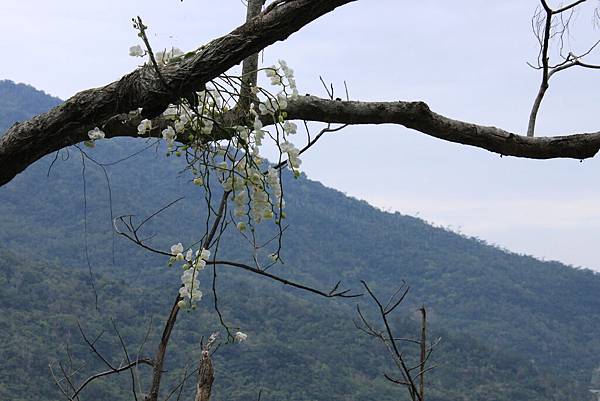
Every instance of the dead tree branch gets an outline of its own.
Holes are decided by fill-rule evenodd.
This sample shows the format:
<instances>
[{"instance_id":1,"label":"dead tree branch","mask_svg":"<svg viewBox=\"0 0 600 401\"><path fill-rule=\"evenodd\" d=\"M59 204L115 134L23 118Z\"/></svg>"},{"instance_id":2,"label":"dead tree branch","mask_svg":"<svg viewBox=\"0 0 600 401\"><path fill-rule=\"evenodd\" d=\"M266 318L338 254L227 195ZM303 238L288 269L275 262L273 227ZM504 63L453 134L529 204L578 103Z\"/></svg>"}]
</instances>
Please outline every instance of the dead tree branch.
<instances>
[{"instance_id":1,"label":"dead tree branch","mask_svg":"<svg viewBox=\"0 0 600 401\"><path fill-rule=\"evenodd\" d=\"M546 0L541 0L541 6L533 17L532 22L534 33L540 45L540 49L537 67L532 67L542 71L542 79L529 116L527 135L529 137L533 137L535 133L535 127L538 113L543 99L549 86L549 80L555 74L566 69L577 66L583 68L596 69L600 69L600 66L583 62L582 58L592 52L600 42L599 40L594 44L585 52L579 55L569 52L567 56L563 56L563 36L569 31L571 18L577 6L588 0L579 0L564 6L557 9L552 9ZM556 65L551 66L549 52L552 39L557 36L560 38L560 53L564 60ZM570 14L566 19L561 19L559 24L553 24L553 18L567 12Z\"/></svg>"},{"instance_id":2,"label":"dead tree branch","mask_svg":"<svg viewBox=\"0 0 600 401\"><path fill-rule=\"evenodd\" d=\"M209 401L210 399L212 389L212 385L214 381L214 370L211 355L211 349L215 342L218 336L218 333L213 333L209 338L206 345L201 346L202 349L198 373L195 401Z\"/></svg>"},{"instance_id":3,"label":"dead tree branch","mask_svg":"<svg viewBox=\"0 0 600 401\"><path fill-rule=\"evenodd\" d=\"M401 338L394 335L389 319L389 315L394 312L403 301L408 293L409 289L404 282L385 305L384 305L365 282L361 281L371 300L375 303L380 318L384 326L383 330L379 329L367 319L361 308L357 305L358 320L354 322L356 327L363 332L381 341L387 349L399 371L401 378L395 378L384 372L384 376L391 382L406 387L412 401L425 401L425 387L424 374L430 369L425 367L435 345L427 345L427 316L424 306L420 308L421 316L421 325L420 336L419 340ZM419 363L411 367L407 364L405 355L399 344L403 342L418 345L420 352ZM412 372L416 371L416 375Z\"/></svg>"},{"instance_id":4,"label":"dead tree branch","mask_svg":"<svg viewBox=\"0 0 600 401\"><path fill-rule=\"evenodd\" d=\"M138 356L134 359L130 358L124 341L114 321L112 321L113 329L121 345L124 355L124 361L117 365L110 362L107 357L102 354L96 346L96 344L104 334L104 330L92 340L87 336L82 326L77 323L82 338L90 350L108 369L90 376L86 379L77 387L74 385L72 378L82 370L83 366L74 370L70 354L67 348L67 355L69 359L69 371L65 370L60 362L59 365L63 376L62 380L57 378L51 366L50 367L55 383L68 401L79 400L80 395L85 388L90 384L100 378L119 373L128 371L132 378L132 389L135 399L137 399L135 384L135 374L134 369L142 365L154 366L154 362L151 358L140 357L138 352ZM147 334L139 348L141 350L148 338ZM66 382L69 389L65 389L61 382Z\"/></svg>"}]
</instances>

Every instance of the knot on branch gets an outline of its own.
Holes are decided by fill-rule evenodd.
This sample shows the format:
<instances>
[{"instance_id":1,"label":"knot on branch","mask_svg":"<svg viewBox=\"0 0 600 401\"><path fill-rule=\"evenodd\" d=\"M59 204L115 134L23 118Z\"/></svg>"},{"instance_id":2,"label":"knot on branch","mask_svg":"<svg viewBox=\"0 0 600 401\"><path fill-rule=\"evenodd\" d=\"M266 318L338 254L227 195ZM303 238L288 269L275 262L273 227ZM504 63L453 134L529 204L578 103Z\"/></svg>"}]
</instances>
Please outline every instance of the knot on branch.
<instances>
[{"instance_id":1,"label":"knot on branch","mask_svg":"<svg viewBox=\"0 0 600 401\"><path fill-rule=\"evenodd\" d=\"M429 107L425 102L421 101L416 101L418 102L413 102L415 109L418 113L425 114L429 114L431 111Z\"/></svg>"}]
</instances>

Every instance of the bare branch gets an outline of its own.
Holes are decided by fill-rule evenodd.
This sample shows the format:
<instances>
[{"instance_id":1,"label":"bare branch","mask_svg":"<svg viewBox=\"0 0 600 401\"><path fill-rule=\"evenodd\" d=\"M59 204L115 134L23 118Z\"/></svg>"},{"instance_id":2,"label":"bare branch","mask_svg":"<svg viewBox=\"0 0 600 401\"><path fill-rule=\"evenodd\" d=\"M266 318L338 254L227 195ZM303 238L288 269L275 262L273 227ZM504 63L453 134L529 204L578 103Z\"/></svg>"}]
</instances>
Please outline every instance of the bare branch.
<instances>
[{"instance_id":1,"label":"bare branch","mask_svg":"<svg viewBox=\"0 0 600 401\"><path fill-rule=\"evenodd\" d=\"M114 330L118 338L128 365L130 365L131 361L127 347L122 336L119 331L115 321L112 318L111 321ZM138 401L137 393L136 388L136 382L135 373L133 369L129 369L129 371L132 383L132 391L135 401Z\"/></svg>"},{"instance_id":2,"label":"bare branch","mask_svg":"<svg viewBox=\"0 0 600 401\"><path fill-rule=\"evenodd\" d=\"M538 67L533 67L542 71L542 80L530 112L527 131L527 137L533 137L535 132L535 127L538 113L543 99L549 86L549 80L556 73L577 65L588 68L600 68L600 66L587 65L579 60L590 53L595 49L599 42L597 42L589 48L586 52L579 56L574 55L571 51L565 58L563 51L564 45L563 36L568 33L571 20L576 7L587 0L579 0L554 10L549 6L546 0L541 0L542 9L538 9L532 19L532 24L535 35L540 45L540 51L538 55ZM560 42L560 55L565 60L551 67L550 62L549 50L551 40L558 35ZM560 15L560 24L553 24L553 16ZM570 15L565 19L563 18L562 14L569 11Z\"/></svg>"},{"instance_id":3,"label":"bare branch","mask_svg":"<svg viewBox=\"0 0 600 401\"><path fill-rule=\"evenodd\" d=\"M257 82L258 60L258 53L254 53L245 59L242 65L242 84L239 97L239 101L236 106L240 112L247 112L253 97L251 90L252 86L256 86ZM266 0L248 0L246 22L248 23L259 14Z\"/></svg>"},{"instance_id":4,"label":"bare branch","mask_svg":"<svg viewBox=\"0 0 600 401\"><path fill-rule=\"evenodd\" d=\"M93 340L95 341L90 341L85 334L85 333L82 327L79 322L80 321L77 321L77 325L79 329L81 335L84 340L93 353L106 365L109 369L114 370L115 368L97 349L94 344L100 339L104 332L102 332Z\"/></svg>"},{"instance_id":5,"label":"bare branch","mask_svg":"<svg viewBox=\"0 0 600 401\"><path fill-rule=\"evenodd\" d=\"M581 160L594 157L600 148L600 131L588 133L579 133L557 136L549 136L527 137L495 127L481 125L449 118L432 111L426 103L417 101L377 102L343 101L326 99L313 96L302 96L288 102L287 112L289 120L301 120L352 125L367 124L394 124L403 126L446 141L482 148L501 155L535 159L570 158ZM105 130L107 137L128 136L137 137L137 124L125 123L126 117L122 115L114 118ZM265 118L263 125L273 124L272 120ZM131 122L141 121L141 116L137 115ZM161 119L157 119L157 126L161 125Z\"/></svg>"},{"instance_id":6,"label":"bare branch","mask_svg":"<svg viewBox=\"0 0 600 401\"><path fill-rule=\"evenodd\" d=\"M81 92L54 109L29 121L13 125L0 141L0 185L10 181L14 176L41 157L62 148L88 139L85 133L95 126L101 126L108 138L118 136L137 136L137 126L143 118L156 116L170 103L187 96L221 73L245 58L250 61L259 50L278 40L282 40L314 19L352 0L297 0L284 2L274 2L261 13L229 34L217 39L178 61L159 67L161 79L154 65L147 65L104 87ZM374 124L389 123L402 125L441 139L483 148L504 155L540 159L565 157L579 159L593 157L600 147L598 132L529 140L504 130L450 119L434 113L422 102L369 102L362 103L314 98L310 96L289 102L288 118L342 124ZM573 66L596 69L600 67L583 62L580 57L550 66L548 59L549 42L552 36L552 16L565 12L570 12L584 1L577 1L553 11L543 0L540 21L544 28L540 36L540 65L542 80L530 117L528 135L532 136L538 111L552 74ZM155 118L149 136L158 136L165 123L161 118ZM244 74L248 79L255 76L255 69L250 63L246 63ZM350 115L349 111L360 111L356 117ZM173 91L166 90L164 81ZM142 108L142 112L128 112ZM213 135L210 140L221 138ZM322 106L326 106L326 110L318 110Z\"/></svg>"},{"instance_id":7,"label":"bare branch","mask_svg":"<svg viewBox=\"0 0 600 401\"><path fill-rule=\"evenodd\" d=\"M362 330L382 341L388 349L402 376L402 380L392 378L391 376L384 374L385 377L396 384L400 384L406 386L412 401L424 401L423 376L423 369L421 368L418 375L420 379L419 387L418 389L411 372L415 368L409 368L406 364L403 354L400 350L396 342L396 337L393 332L388 320L388 314L394 310L399 304L395 302L391 308L386 308L392 303L391 299L385 307L364 280L360 280L362 284L374 303L377 305L380 317L384 325L385 329L382 331L375 329L373 325L367 321L357 305L357 310L364 325ZM408 287L404 288L405 283L403 283L399 290L395 292L392 298L401 292L400 302L404 299L408 291ZM425 362L425 356L423 355L420 362L420 366L424 366ZM423 349L424 339L422 334L420 343L421 349ZM355 325L360 328L356 321Z\"/></svg>"},{"instance_id":8,"label":"bare branch","mask_svg":"<svg viewBox=\"0 0 600 401\"><path fill-rule=\"evenodd\" d=\"M587 1L588 0L579 0L564 6L558 9L552 11L553 14L559 14L563 12L567 11Z\"/></svg>"},{"instance_id":9,"label":"bare branch","mask_svg":"<svg viewBox=\"0 0 600 401\"><path fill-rule=\"evenodd\" d=\"M240 268L271 279L286 285L307 291L327 298L341 297L342 298L353 298L361 296L363 294L351 294L349 289L347 290L338 290L340 283L339 281L328 293L314 288L288 280L271 273L243 263L220 260L214 260L212 261L207 261L207 265L222 265Z\"/></svg>"},{"instance_id":10,"label":"bare branch","mask_svg":"<svg viewBox=\"0 0 600 401\"><path fill-rule=\"evenodd\" d=\"M75 392L69 399L71 400L76 398L86 386L95 380L99 378L129 370L137 366L142 364L146 365L153 366L152 360L148 358L142 358L131 361L127 364L123 366L95 374L87 378L79 387Z\"/></svg>"},{"instance_id":11,"label":"bare branch","mask_svg":"<svg viewBox=\"0 0 600 401\"><path fill-rule=\"evenodd\" d=\"M307 144L303 148L299 150L299 155L301 155L313 146L314 146L319 139L326 133L330 133L339 131L347 127L347 123L342 125L331 129L331 124L329 124L324 128L313 138L311 140L309 135L309 140ZM273 167L276 169L282 169L288 165L288 160L284 160Z\"/></svg>"},{"instance_id":12,"label":"bare branch","mask_svg":"<svg viewBox=\"0 0 600 401\"><path fill-rule=\"evenodd\" d=\"M168 345L172 331L176 321L179 309L178 304L180 298L178 293L162 332L161 338L154 361L151 388L149 394L145 397L145 401L157 401L162 377L164 362Z\"/></svg>"},{"instance_id":13,"label":"bare branch","mask_svg":"<svg viewBox=\"0 0 600 401\"><path fill-rule=\"evenodd\" d=\"M600 132L561 136L532 138L519 135L491 126L485 126L452 119L433 112L424 102L381 102L333 101L312 96L305 96L289 102L287 110L289 119L307 120L354 125L359 124L398 124L444 140L482 148L501 155L536 159L571 158L580 160L592 157L600 150Z\"/></svg>"},{"instance_id":14,"label":"bare branch","mask_svg":"<svg viewBox=\"0 0 600 401\"><path fill-rule=\"evenodd\" d=\"M155 359L150 393L146 396L145 401L157 401L158 399L161 380L162 379L163 367L167 349L171 334L176 321L179 310L178 302L181 299L178 293L168 318L165 324ZM208 249L224 215L225 209L230 192L226 191L222 196L218 212L214 218L213 224L211 229L205 238L203 243L203 247Z\"/></svg>"},{"instance_id":15,"label":"bare branch","mask_svg":"<svg viewBox=\"0 0 600 401\"><path fill-rule=\"evenodd\" d=\"M425 383L424 378L425 368L425 364L428 358L426 346L427 336L427 316L424 304L420 309L421 315L421 327L420 350L420 361L419 365L420 371L418 375L419 379L419 391L421 400L424 401L425 400L424 393Z\"/></svg>"}]
</instances>

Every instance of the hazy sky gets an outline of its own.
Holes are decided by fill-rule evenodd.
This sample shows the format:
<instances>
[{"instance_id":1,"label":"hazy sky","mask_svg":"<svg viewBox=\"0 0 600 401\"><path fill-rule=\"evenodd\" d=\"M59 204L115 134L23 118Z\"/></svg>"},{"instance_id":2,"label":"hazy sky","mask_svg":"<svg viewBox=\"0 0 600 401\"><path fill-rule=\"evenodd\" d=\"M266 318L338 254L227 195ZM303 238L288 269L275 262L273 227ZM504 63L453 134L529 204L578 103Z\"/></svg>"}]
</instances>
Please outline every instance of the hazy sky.
<instances>
[{"instance_id":1,"label":"hazy sky","mask_svg":"<svg viewBox=\"0 0 600 401\"><path fill-rule=\"evenodd\" d=\"M443 1L361 0L339 9L264 52L264 66L282 57L295 69L300 92L323 95L319 74L343 92L343 80L347 81L353 100L424 100L437 112L453 118L524 132L528 115L540 78L539 73L525 64L536 59L537 43L531 31L531 18L539 1L535 0L491 1L487 0ZM465 234L473 235L514 251L600 270L600 189L598 185L600 157L583 162L568 160L538 161L503 158L483 150L444 142L397 126L364 126L350 128L326 137L304 160L303 169L310 177L381 208L419 216L435 224L450 227ZM3 22L0 26L0 78L27 83L64 99L81 90L111 82L136 67L139 61L128 56L128 47L140 43L131 25L131 18L139 14L148 26L154 49L176 46L187 51L233 29L243 20L245 9L241 0L111 0L93 1L71 0L1 0L0 7ZM570 70L554 77L538 118L539 135L599 131L600 71ZM600 32L594 29L591 16L593 6L582 9L567 44L577 52L600 38Z\"/></svg>"}]
</instances>

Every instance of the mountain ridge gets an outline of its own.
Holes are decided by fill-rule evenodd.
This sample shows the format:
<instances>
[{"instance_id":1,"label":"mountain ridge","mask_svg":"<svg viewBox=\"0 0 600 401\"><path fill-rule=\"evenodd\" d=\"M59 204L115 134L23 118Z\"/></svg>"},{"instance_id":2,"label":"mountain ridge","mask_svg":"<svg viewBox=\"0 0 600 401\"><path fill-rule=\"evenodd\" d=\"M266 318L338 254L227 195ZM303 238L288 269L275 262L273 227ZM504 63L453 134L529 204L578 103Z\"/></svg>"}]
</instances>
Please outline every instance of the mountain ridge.
<instances>
[{"instance_id":1,"label":"mountain ridge","mask_svg":"<svg viewBox=\"0 0 600 401\"><path fill-rule=\"evenodd\" d=\"M385 292L405 279L412 288L407 308L425 303L430 310L434 330L445 331L456 354L443 352L453 370L466 372L458 377L483 391L474 397L464 386L448 389L453 376L445 370L435 381L432 400L469 399L522 399L508 387L518 376L530 399L582 400L589 396L586 386L592 371L599 363L600 341L593 336L600 330L600 274L510 253L479 240L428 225L420 219L396 213L390 214L303 177L295 181L288 175L285 179L289 228L284 239L284 258L288 263L277 270L280 274L323 288L341 279L345 285L356 288L360 279L367 280L374 290ZM99 291L126 290L127 283L135 283L131 291L165 291L165 283L177 287L177 274L167 269L164 260L131 248L129 243L115 239L113 266L111 209L113 215L132 213L146 215L182 195L187 197L150 225L157 245L164 247L179 241L190 243L194 235L194 223L202 217L196 204L203 198L196 188L190 188L188 177L179 173L181 167L176 160L164 158L164 149L157 145L118 166L105 166L110 183L112 202L109 208L107 184L103 169L81 155L77 149L61 151L51 170L52 158L43 159L0 189L0 244L18 255L86 272L84 229L86 224L91 265L98 277L111 277L124 284L102 284ZM331 324L317 318L327 304L252 278L224 272L223 285L237 293L246 280L269 294L290 297L284 308L270 301L268 308L280 311L265 318L273 329L265 337L271 338L292 322L280 316L295 312L298 320L315 327L310 321L302 319L297 305L316 308L310 316L325 325ZM151 144L124 138L98 142L89 155L97 159L116 160ZM300 344L311 345L309 337L294 341L295 348L278 341L278 352L290 359L303 360ZM353 388L354 394L361 394L361 380L343 380L332 373L333 367L321 361L338 390ZM222 253L240 261L246 257L239 238L228 236ZM389 395L382 381L378 381L369 399L385 399ZM380 353L380 359L371 358L368 377L376 381L374 364L384 363L386 356ZM356 369L356 359L341 355L353 368L346 373L359 377L366 375ZM275 395L290 397L290 390L271 384ZM350 304L332 309L349 319ZM261 308L248 309L247 315L261 321ZM360 343L343 348L352 355L366 345ZM241 384L235 376L227 376L230 390ZM248 289L249 299L262 299L261 291ZM83 166L85 162L87 201L83 200ZM485 381L486 372L496 372L496 382ZM568 390L557 390L556 383L569 382ZM79 285L90 279L78 272ZM259 354L275 365L281 362ZM464 366L454 363L452 357L464 362ZM133 310L145 307L134 302ZM334 314L330 317L336 322L340 317ZM153 306L154 313L165 314ZM470 374L478 380L464 378Z\"/></svg>"}]
</instances>

